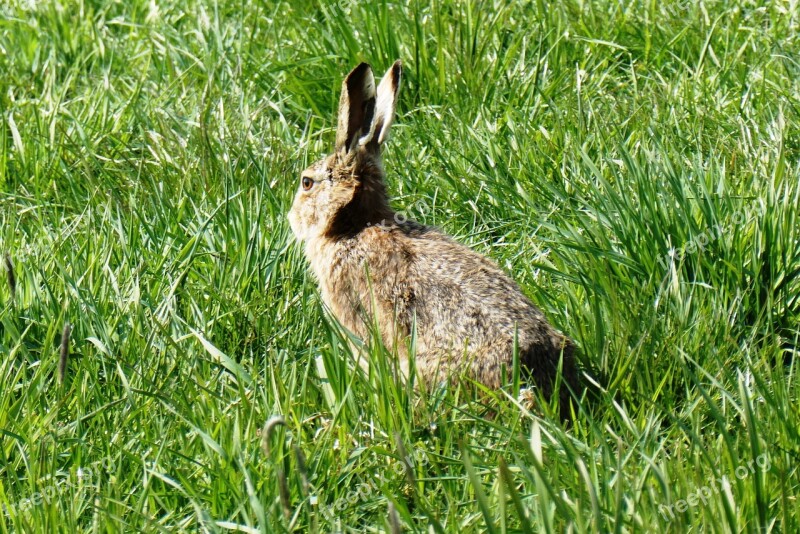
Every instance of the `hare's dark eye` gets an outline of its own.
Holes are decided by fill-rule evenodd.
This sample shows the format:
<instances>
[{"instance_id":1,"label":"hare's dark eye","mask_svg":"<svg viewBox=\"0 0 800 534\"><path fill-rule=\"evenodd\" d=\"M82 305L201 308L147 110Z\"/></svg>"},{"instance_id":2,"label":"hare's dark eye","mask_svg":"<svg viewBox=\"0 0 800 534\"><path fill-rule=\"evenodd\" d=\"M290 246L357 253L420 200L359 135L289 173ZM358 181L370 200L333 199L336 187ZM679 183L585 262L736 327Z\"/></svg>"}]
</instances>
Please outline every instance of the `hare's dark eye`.
<instances>
[{"instance_id":1,"label":"hare's dark eye","mask_svg":"<svg viewBox=\"0 0 800 534\"><path fill-rule=\"evenodd\" d=\"M314 183L314 182L311 178L307 177L303 177L301 182L303 190L307 191L311 189Z\"/></svg>"}]
</instances>

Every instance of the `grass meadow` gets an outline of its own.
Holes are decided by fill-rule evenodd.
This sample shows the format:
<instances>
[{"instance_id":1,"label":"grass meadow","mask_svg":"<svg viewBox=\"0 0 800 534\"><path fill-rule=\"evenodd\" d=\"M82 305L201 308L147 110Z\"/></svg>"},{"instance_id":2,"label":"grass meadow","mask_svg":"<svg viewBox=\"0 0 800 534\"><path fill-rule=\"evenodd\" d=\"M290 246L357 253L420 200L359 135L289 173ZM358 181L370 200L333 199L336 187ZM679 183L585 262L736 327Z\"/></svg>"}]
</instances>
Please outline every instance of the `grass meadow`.
<instances>
[{"instance_id":1,"label":"grass meadow","mask_svg":"<svg viewBox=\"0 0 800 534\"><path fill-rule=\"evenodd\" d=\"M4 0L0 5L0 491L0 532L702 532L800 532L800 386L796 359L800 329L800 7L796 0L577 1L559 3L439 0L432 3L193 0ZM361 60L381 73L398 57L405 67L396 121L384 155L393 205L409 217L439 227L495 260L579 347L582 365L601 386L567 426L559 422L557 407L511 385L495 393L453 388L418 391L392 379L387 367L394 356L373 342L366 346L374 371L354 370L348 336L326 312L286 219L302 168L332 148L341 79Z\"/></svg>"}]
</instances>

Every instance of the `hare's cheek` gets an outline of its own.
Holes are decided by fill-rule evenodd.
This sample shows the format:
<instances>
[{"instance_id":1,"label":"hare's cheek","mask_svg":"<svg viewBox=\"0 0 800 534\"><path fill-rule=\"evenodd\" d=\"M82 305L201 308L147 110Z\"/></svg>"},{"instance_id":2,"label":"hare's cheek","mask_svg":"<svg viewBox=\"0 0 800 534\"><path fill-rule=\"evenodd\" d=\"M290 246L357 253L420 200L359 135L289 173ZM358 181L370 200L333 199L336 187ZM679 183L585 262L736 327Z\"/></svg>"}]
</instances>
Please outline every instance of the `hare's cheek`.
<instances>
[{"instance_id":1,"label":"hare's cheek","mask_svg":"<svg viewBox=\"0 0 800 534\"><path fill-rule=\"evenodd\" d=\"M288 218L292 231L297 238L301 240L305 240L305 234L303 221L304 217L303 203L299 192L288 214Z\"/></svg>"},{"instance_id":2,"label":"hare's cheek","mask_svg":"<svg viewBox=\"0 0 800 534\"><path fill-rule=\"evenodd\" d=\"M315 198L300 191L297 196L288 216L291 229L297 238L302 241L306 241L317 234L318 216L315 205Z\"/></svg>"},{"instance_id":3,"label":"hare's cheek","mask_svg":"<svg viewBox=\"0 0 800 534\"><path fill-rule=\"evenodd\" d=\"M290 227L293 233L297 238L302 240L301 232L300 231L299 223L294 207L289 212L288 217L287 217L290 224Z\"/></svg>"}]
</instances>

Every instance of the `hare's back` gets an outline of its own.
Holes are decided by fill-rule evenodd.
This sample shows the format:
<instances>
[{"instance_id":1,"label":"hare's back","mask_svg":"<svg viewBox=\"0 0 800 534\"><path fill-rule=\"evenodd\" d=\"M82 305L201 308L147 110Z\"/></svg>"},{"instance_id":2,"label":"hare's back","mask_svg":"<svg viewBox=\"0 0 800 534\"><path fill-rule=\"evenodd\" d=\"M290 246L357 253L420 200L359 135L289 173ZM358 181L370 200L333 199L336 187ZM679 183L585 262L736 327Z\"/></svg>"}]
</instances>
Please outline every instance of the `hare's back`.
<instances>
[{"instance_id":1,"label":"hare's back","mask_svg":"<svg viewBox=\"0 0 800 534\"><path fill-rule=\"evenodd\" d=\"M456 338L478 344L489 341L513 337L516 328L520 342L529 337L540 337L542 329L549 328L543 315L524 294L516 283L492 262L476 252L443 236L428 233L424 239L413 239L413 265L410 270L413 278L417 327L430 330L438 337Z\"/></svg>"}]
</instances>

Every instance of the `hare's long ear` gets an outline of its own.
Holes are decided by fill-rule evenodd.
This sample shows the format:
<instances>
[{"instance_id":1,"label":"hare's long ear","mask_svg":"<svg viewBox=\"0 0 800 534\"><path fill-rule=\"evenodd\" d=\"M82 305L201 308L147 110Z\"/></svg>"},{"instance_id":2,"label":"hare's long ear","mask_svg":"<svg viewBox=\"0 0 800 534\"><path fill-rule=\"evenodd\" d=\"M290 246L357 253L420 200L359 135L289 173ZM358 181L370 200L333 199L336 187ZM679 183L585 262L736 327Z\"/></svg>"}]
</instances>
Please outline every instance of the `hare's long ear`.
<instances>
[{"instance_id":1,"label":"hare's long ear","mask_svg":"<svg viewBox=\"0 0 800 534\"><path fill-rule=\"evenodd\" d=\"M379 84L377 91L377 99L374 119L368 135L361 140L361 143L366 145L370 150L379 151L380 147L386 139L395 115L397 96L401 79L402 68L401 61L398 59L386 73Z\"/></svg>"},{"instance_id":2,"label":"hare's long ear","mask_svg":"<svg viewBox=\"0 0 800 534\"><path fill-rule=\"evenodd\" d=\"M348 152L356 147L358 139L369 133L374 118L376 97L374 77L370 66L366 63L361 63L351 71L343 83L339 107L335 151Z\"/></svg>"}]
</instances>

